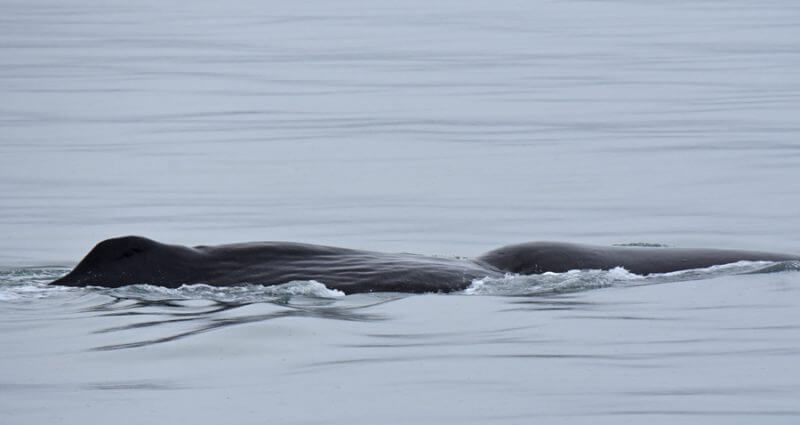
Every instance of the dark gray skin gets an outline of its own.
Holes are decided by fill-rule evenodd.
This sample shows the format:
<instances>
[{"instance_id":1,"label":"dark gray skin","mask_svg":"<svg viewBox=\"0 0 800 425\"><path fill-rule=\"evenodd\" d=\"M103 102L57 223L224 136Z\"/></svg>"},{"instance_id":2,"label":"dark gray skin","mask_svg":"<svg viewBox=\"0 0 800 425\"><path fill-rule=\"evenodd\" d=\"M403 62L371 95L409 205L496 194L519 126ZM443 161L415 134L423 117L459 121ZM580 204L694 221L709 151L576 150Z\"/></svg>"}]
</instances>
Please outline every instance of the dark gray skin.
<instances>
[{"instance_id":1,"label":"dark gray skin","mask_svg":"<svg viewBox=\"0 0 800 425\"><path fill-rule=\"evenodd\" d=\"M272 285L301 280L316 280L324 283L328 288L340 290L348 294L368 292L401 292L414 293L459 291L468 287L474 279L502 276L507 273L532 274L547 272L562 272L574 269L609 269L620 266L636 274L662 273L743 261L800 261L800 256L753 251L635 247L606 247L554 242L534 242L506 246L489 252L473 260L435 257L403 253L385 253L315 245L283 242L264 242L192 247L164 244L136 235L101 241L69 274L51 283L56 285L117 287L134 284L150 284L168 287L199 283L217 286L229 286L246 283Z\"/></svg>"},{"instance_id":2,"label":"dark gray skin","mask_svg":"<svg viewBox=\"0 0 800 425\"><path fill-rule=\"evenodd\" d=\"M479 256L477 261L488 263L498 269L512 273L527 274L536 274L546 272L564 272L575 269L601 269L606 270L616 267L622 267L632 273L643 275L701 268L744 261L800 261L800 256L757 251L714 249L627 246L602 246L555 242L531 242L502 247Z\"/></svg>"}]
</instances>

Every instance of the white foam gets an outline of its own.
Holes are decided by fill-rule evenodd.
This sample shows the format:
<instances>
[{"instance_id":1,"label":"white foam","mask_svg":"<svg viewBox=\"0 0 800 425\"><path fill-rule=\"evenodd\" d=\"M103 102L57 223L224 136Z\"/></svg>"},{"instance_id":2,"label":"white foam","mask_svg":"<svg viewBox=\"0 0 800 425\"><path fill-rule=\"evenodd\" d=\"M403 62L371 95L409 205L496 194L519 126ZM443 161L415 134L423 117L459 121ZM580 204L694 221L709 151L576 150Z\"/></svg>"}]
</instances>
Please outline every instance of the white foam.
<instances>
[{"instance_id":1,"label":"white foam","mask_svg":"<svg viewBox=\"0 0 800 425\"><path fill-rule=\"evenodd\" d=\"M609 270L571 270L561 273L548 272L535 275L529 275L507 274L500 278L487 277L474 280L464 293L471 295L523 295L579 291L610 286L620 283L643 279L644 277L629 272L623 268L619 267Z\"/></svg>"},{"instance_id":2,"label":"white foam","mask_svg":"<svg viewBox=\"0 0 800 425\"><path fill-rule=\"evenodd\" d=\"M662 276L679 276L687 274L692 274L703 273L708 274L738 272L742 272L753 271L763 267L776 264L775 262L765 261L739 261L737 262L712 266L705 268L691 269L659 274Z\"/></svg>"},{"instance_id":3,"label":"white foam","mask_svg":"<svg viewBox=\"0 0 800 425\"><path fill-rule=\"evenodd\" d=\"M43 268L25 267L20 268L6 268L0 269L0 301L11 301L23 299L35 299L48 297L54 293L72 289L67 287L47 285L49 282L59 277L65 273L67 269L60 267L47 267Z\"/></svg>"},{"instance_id":4,"label":"white foam","mask_svg":"<svg viewBox=\"0 0 800 425\"><path fill-rule=\"evenodd\" d=\"M314 280L308 281L297 281L289 282L284 284L267 287L264 288L266 293L272 293L275 295L295 295L308 296L320 298L336 298L345 296L345 293L339 290L327 288L324 284Z\"/></svg>"},{"instance_id":5,"label":"white foam","mask_svg":"<svg viewBox=\"0 0 800 425\"><path fill-rule=\"evenodd\" d=\"M562 273L549 272L536 275L523 275L507 274L503 277L475 279L462 293L472 295L529 295L578 291L630 284L649 284L710 278L733 274L756 272L780 263L760 261L741 261L735 263L711 266L707 268L686 270L645 276L634 274L621 267L608 270L572 270ZM184 285L178 288L168 288L152 285L135 285L118 288L93 288L108 295L124 297L152 298L205 299L225 301L244 301L257 302L284 296L301 296L319 298L339 298L345 295L342 291L329 288L319 281L294 281L273 286L255 285L245 285L226 287L217 287L204 284ZM42 268L38 269L9 269L0 271L0 281L4 284L0 292L0 302L34 298L43 298L62 291L74 291L82 289L46 285L49 281L63 274L66 268Z\"/></svg>"},{"instance_id":6,"label":"white foam","mask_svg":"<svg viewBox=\"0 0 800 425\"><path fill-rule=\"evenodd\" d=\"M4 291L0 291L0 301L6 301L15 300L20 298L20 296L12 292L6 291L2 290Z\"/></svg>"},{"instance_id":7,"label":"white foam","mask_svg":"<svg viewBox=\"0 0 800 425\"><path fill-rule=\"evenodd\" d=\"M320 298L337 298L346 295L341 291L328 288L322 283L314 280L308 281L294 281L282 284L269 286L261 285L242 285L221 287L199 284L183 285L177 288L168 288L146 284L129 286L111 289L104 289L106 293L113 296L154 298L203 299L237 302L247 301L252 302L257 302L285 296L302 296Z\"/></svg>"},{"instance_id":8,"label":"white foam","mask_svg":"<svg viewBox=\"0 0 800 425\"><path fill-rule=\"evenodd\" d=\"M484 278L474 280L471 284L463 293L471 295L525 295L570 292L616 286L620 286L633 283L637 284L658 283L693 280L733 274L745 273L759 270L775 263L763 261L739 261L739 262L696 269L683 270L660 274L640 275L632 273L622 267L618 267L608 270L571 270L562 273L546 272L541 274L529 275L507 274L500 278Z\"/></svg>"}]
</instances>

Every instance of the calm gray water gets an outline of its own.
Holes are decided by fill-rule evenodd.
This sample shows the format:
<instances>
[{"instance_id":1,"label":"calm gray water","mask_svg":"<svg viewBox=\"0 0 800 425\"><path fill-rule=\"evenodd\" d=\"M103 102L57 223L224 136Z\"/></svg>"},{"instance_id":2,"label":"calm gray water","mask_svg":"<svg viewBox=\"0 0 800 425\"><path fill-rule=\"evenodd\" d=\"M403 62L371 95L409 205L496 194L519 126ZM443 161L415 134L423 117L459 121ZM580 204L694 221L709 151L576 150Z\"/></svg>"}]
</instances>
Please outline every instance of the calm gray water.
<instances>
[{"instance_id":1,"label":"calm gray water","mask_svg":"<svg viewBox=\"0 0 800 425\"><path fill-rule=\"evenodd\" d=\"M541 239L608 244L645 242L687 247L747 248L800 254L800 3L791 0L617 1L225 1L0 1L0 296L0 422L13 424L72 423L464 423L709 423L797 423L800 413L800 279L796 264L748 263L645 279L619 270L477 281L463 294L410 296L391 294L341 296L317 282L223 290L199 286L170 290L144 286L115 290L47 288L44 283L68 271L99 239L134 233L171 243L208 244L256 240L299 241L377 250L472 256L507 243Z\"/></svg>"}]
</instances>

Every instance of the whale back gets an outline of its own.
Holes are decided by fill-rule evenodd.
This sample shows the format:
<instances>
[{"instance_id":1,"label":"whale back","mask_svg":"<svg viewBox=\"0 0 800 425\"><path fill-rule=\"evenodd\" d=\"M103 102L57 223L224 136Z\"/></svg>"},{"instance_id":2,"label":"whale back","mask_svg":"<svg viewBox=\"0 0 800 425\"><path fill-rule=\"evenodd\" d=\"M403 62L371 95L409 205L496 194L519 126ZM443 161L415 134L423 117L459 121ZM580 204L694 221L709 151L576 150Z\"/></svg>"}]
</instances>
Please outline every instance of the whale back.
<instances>
[{"instance_id":1,"label":"whale back","mask_svg":"<svg viewBox=\"0 0 800 425\"><path fill-rule=\"evenodd\" d=\"M53 282L57 285L118 287L135 284L151 284L174 288L186 284L206 284L216 286L247 284L275 285L295 281L320 281L331 289L337 289L349 293L378 291L389 292L447 292L464 289L475 279L491 276L502 276L497 270L469 260L443 257L433 257L403 253L386 253L290 242L258 242L192 247L165 244L137 236L127 236L107 240L97 244L69 274Z\"/></svg>"},{"instance_id":2,"label":"whale back","mask_svg":"<svg viewBox=\"0 0 800 425\"><path fill-rule=\"evenodd\" d=\"M475 260L485 263L505 272L524 274L534 274L546 272L564 272L576 269L609 269L620 267L637 274L667 273L682 270L701 268L744 261L800 261L800 256L757 251L714 249L705 249L629 246L601 246L556 242L529 242L505 246L485 253Z\"/></svg>"},{"instance_id":3,"label":"whale back","mask_svg":"<svg viewBox=\"0 0 800 425\"><path fill-rule=\"evenodd\" d=\"M72 271L52 283L60 285L117 287L136 284L150 284L174 288L186 284L206 284L216 286L247 284L275 285L295 281L319 281L331 288L349 293L378 291L391 292L447 292L465 289L476 279L501 276L505 273L534 274L549 272L564 272L576 269L610 269L620 266L635 274L665 273L674 271L707 267L745 260L756 261L775 261L800 260L799 256L753 251L617 246L611 247L554 242L532 242L506 246L490 251L474 260L427 256L404 253L385 253L289 242L265 242L193 247L165 244L137 236L126 236L99 242Z\"/></svg>"}]
</instances>

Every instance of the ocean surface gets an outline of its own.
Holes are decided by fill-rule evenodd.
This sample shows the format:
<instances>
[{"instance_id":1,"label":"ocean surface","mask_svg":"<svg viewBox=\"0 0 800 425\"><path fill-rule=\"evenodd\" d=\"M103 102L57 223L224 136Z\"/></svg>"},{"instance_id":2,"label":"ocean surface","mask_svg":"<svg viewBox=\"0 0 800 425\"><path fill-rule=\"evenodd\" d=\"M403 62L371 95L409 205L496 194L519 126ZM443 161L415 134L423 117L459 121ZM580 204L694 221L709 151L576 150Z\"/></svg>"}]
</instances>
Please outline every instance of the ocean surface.
<instances>
[{"instance_id":1,"label":"ocean surface","mask_svg":"<svg viewBox=\"0 0 800 425\"><path fill-rule=\"evenodd\" d=\"M232 1L0 0L0 345L0 424L140 424L144 423L243 424L443 424L798 423L800 415L800 264L749 262L643 278L621 269L475 280L463 293L417 295L378 293L346 296L315 281L221 289L196 284L172 290L144 285L115 289L49 287L46 283L68 272L98 240L129 234L189 245L281 239L382 251L472 257L505 244L534 240L750 249L800 254L800 2L791 0L613 1Z\"/></svg>"}]
</instances>

